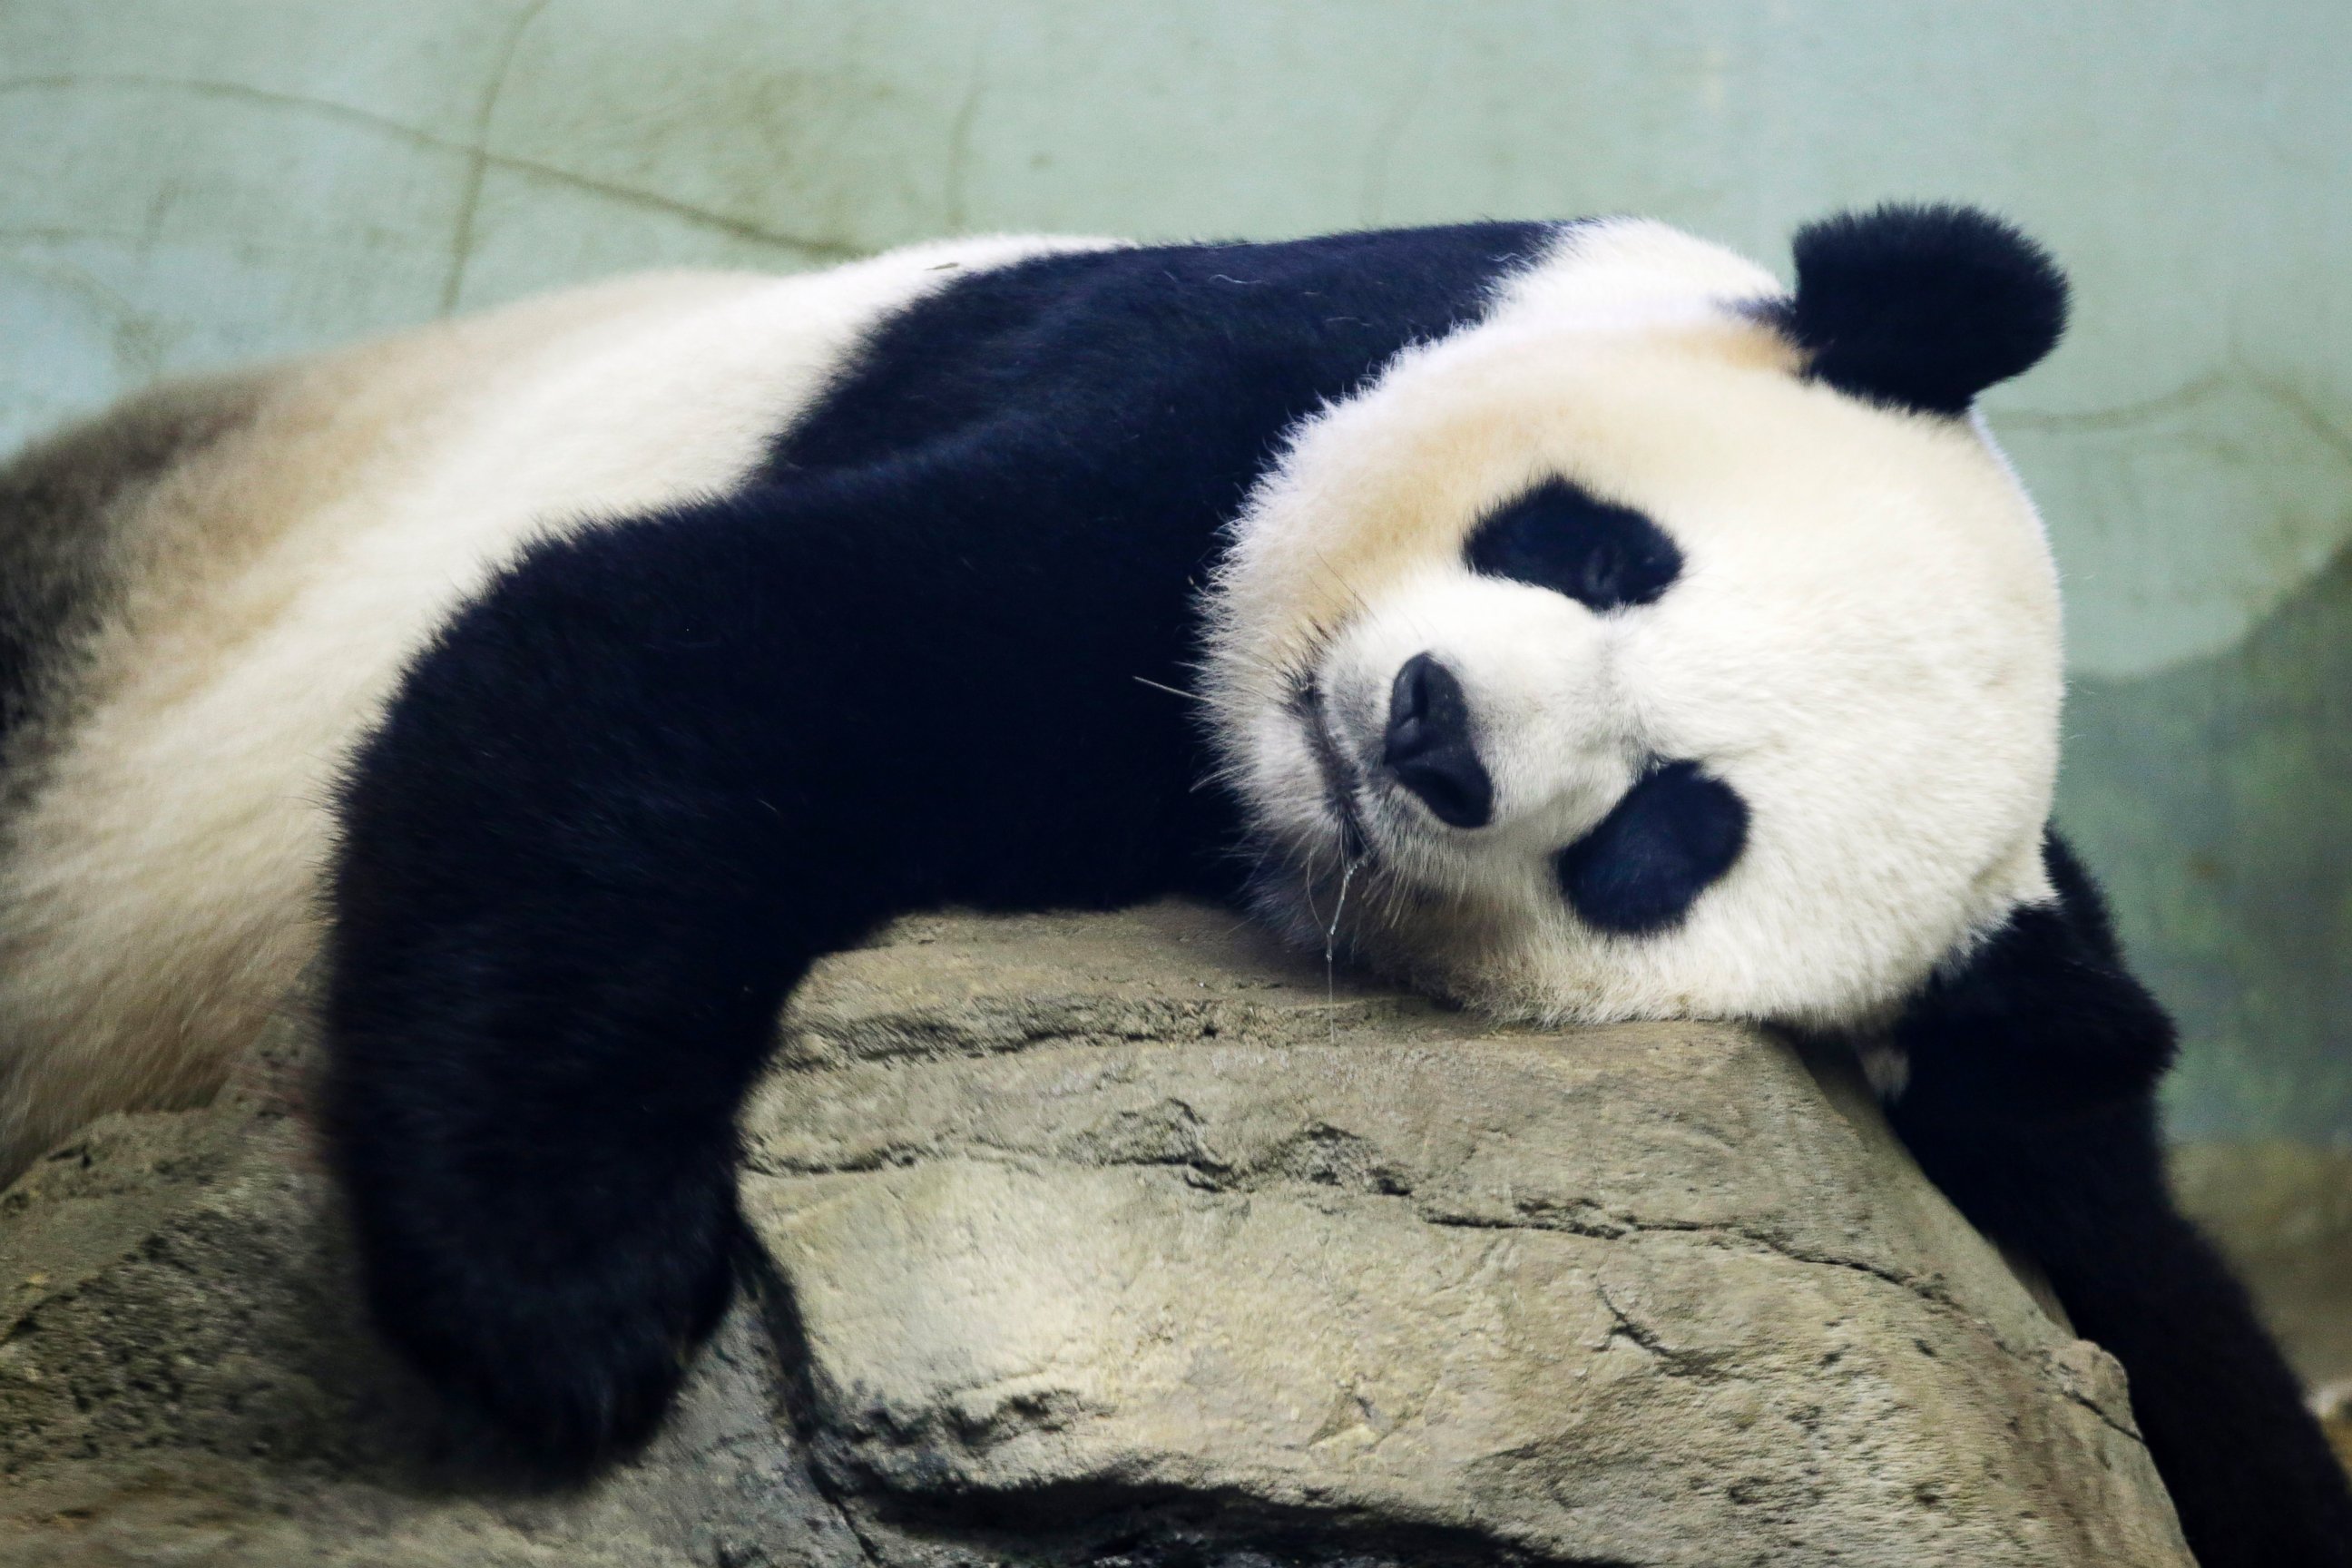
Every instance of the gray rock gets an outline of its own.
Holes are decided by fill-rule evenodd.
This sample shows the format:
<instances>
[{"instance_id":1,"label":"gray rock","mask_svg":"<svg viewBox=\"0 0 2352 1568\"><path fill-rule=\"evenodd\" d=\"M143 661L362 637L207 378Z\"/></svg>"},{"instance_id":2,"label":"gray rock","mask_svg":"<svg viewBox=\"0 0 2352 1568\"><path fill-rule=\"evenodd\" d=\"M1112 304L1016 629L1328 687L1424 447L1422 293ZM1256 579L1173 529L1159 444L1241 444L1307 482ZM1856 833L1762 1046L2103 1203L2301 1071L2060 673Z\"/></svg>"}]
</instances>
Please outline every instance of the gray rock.
<instances>
[{"instance_id":1,"label":"gray rock","mask_svg":"<svg viewBox=\"0 0 2352 1568\"><path fill-rule=\"evenodd\" d=\"M744 1201L771 1259L701 1362L677 1415L646 1452L576 1489L534 1480L389 1365L354 1314L341 1227L301 1113L305 1031L286 1020L210 1109L100 1121L0 1199L0 1563L1045 1564L1286 1568L1471 1563L2188 1563L2110 1358L2071 1335L1912 1168L1849 1071L1739 1028L1660 1025L1557 1034L1509 1028L1301 969L1219 913L1174 905L1109 917L908 921L885 944L829 960L799 1001L782 1058L749 1114Z\"/></svg>"}]
</instances>

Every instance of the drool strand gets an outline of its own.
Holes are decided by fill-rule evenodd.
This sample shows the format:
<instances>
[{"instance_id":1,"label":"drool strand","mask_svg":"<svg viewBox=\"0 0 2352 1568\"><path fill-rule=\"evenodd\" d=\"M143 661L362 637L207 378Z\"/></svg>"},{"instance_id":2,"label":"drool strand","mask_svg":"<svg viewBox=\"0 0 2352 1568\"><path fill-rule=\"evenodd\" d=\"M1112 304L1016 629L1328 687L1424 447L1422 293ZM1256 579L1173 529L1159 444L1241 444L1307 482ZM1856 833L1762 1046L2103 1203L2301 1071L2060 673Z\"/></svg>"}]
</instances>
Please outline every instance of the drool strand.
<instances>
[{"instance_id":1,"label":"drool strand","mask_svg":"<svg viewBox=\"0 0 2352 1568\"><path fill-rule=\"evenodd\" d=\"M1343 870L1332 916L1326 931L1327 1025L1329 1038L1336 1042L1336 952L1337 934L1343 916L1351 882L1366 857L1360 854L1343 860Z\"/></svg>"}]
</instances>

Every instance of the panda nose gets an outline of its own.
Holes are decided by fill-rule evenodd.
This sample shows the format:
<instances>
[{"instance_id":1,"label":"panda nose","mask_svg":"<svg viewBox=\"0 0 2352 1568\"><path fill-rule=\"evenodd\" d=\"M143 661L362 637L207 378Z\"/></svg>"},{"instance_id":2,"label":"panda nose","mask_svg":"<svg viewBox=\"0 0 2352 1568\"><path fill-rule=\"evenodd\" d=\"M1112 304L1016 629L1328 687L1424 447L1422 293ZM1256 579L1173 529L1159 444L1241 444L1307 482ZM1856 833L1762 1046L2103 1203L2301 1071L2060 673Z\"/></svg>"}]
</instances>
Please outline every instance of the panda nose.
<instances>
[{"instance_id":1,"label":"panda nose","mask_svg":"<svg viewBox=\"0 0 2352 1568\"><path fill-rule=\"evenodd\" d=\"M1468 705L1458 679L1434 658L1424 652L1405 662L1394 681L1382 758L1390 772L1444 823L1466 829L1486 826L1492 818L1494 787L1471 740Z\"/></svg>"}]
</instances>

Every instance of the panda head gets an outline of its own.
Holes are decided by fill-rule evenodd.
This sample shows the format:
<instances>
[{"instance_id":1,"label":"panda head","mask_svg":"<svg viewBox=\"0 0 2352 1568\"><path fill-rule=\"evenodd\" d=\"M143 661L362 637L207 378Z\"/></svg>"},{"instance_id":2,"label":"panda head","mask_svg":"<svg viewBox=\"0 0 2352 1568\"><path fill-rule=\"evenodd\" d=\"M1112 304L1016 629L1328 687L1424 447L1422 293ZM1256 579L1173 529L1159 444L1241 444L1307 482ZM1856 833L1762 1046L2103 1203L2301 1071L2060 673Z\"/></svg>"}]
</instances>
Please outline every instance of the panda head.
<instances>
[{"instance_id":1,"label":"panda head","mask_svg":"<svg viewBox=\"0 0 2352 1568\"><path fill-rule=\"evenodd\" d=\"M1296 935L1501 1014L1549 1020L1706 1016L1863 1027L2018 906L2049 898L2039 850L2054 781L2062 673L2055 574L2036 513L1969 407L1978 391L2038 361L2063 324L2064 283L2038 248L1983 214L1933 206L1836 217L1800 232L1793 294L1746 260L1657 224L1612 220L1565 228L1549 255L1509 280L1482 323L1403 354L1361 392L1306 423L1246 507L1213 595L1206 686L1214 736L1250 825L1259 908Z\"/></svg>"}]
</instances>

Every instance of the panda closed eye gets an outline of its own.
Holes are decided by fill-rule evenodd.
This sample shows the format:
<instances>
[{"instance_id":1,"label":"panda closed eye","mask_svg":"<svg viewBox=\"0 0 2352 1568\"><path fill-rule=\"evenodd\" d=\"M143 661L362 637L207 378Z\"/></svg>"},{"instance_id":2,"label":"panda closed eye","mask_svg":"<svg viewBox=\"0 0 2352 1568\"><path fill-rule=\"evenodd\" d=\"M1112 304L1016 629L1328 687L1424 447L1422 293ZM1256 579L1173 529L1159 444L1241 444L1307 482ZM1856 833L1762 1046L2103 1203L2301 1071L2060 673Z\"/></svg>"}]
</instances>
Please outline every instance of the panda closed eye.
<instances>
[{"instance_id":1,"label":"panda closed eye","mask_svg":"<svg viewBox=\"0 0 2352 1568\"><path fill-rule=\"evenodd\" d=\"M1683 556L1670 537L1641 511L1602 500L1565 479L1552 478L1488 514L1475 526L1465 545L1465 559L1473 571L1559 592L1598 613L1654 603L1680 574Z\"/></svg>"},{"instance_id":2,"label":"panda closed eye","mask_svg":"<svg viewBox=\"0 0 2352 1568\"><path fill-rule=\"evenodd\" d=\"M1746 801L1731 786L1706 773L1696 762L1680 761L1655 765L1640 779L1598 825L1556 857L1557 874L1565 898L1581 918L1598 930L1627 937L1651 934L1678 925L1702 892L1727 872L1746 846L1749 815Z\"/></svg>"}]
</instances>

